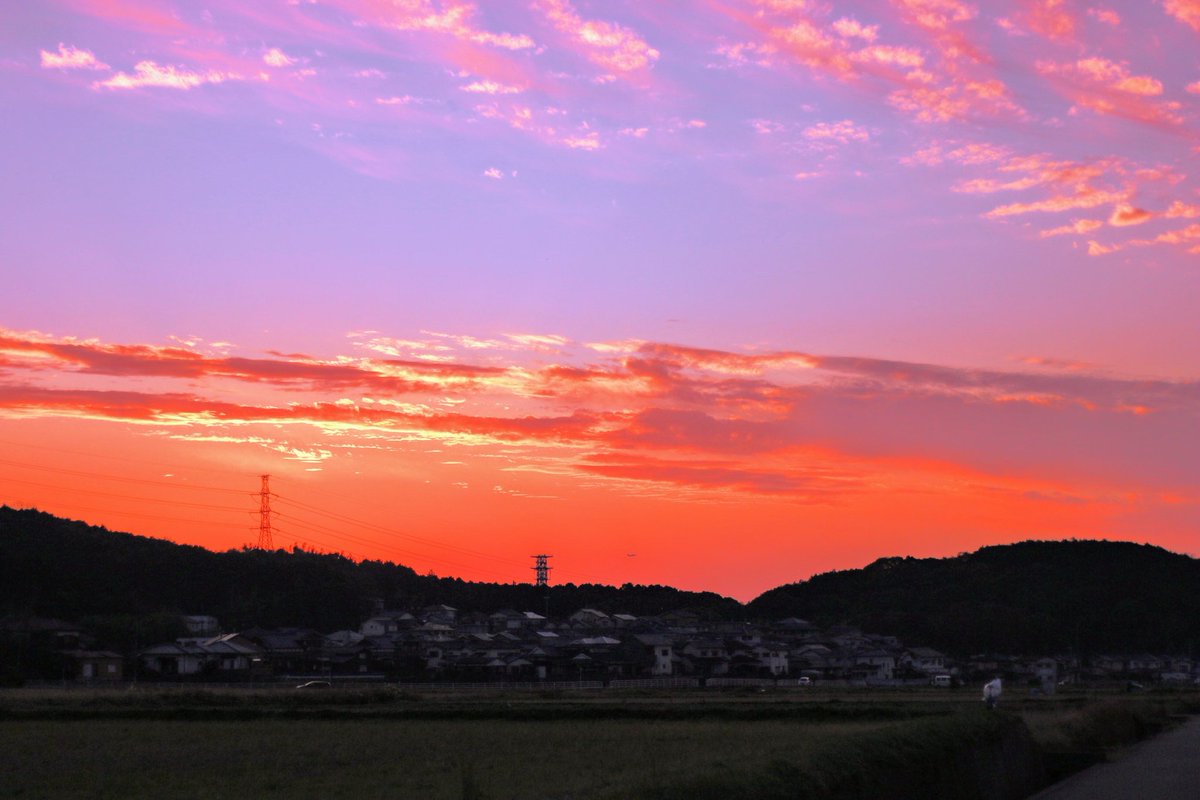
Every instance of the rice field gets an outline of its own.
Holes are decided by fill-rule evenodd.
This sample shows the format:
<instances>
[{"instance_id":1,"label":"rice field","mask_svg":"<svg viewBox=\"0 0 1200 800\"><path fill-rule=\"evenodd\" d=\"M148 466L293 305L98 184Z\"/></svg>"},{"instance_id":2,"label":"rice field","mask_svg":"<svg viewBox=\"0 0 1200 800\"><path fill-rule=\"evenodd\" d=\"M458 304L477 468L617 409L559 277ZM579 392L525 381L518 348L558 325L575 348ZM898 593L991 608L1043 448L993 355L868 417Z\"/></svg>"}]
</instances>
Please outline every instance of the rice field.
<instances>
[{"instance_id":1,"label":"rice field","mask_svg":"<svg viewBox=\"0 0 1200 800\"><path fill-rule=\"evenodd\" d=\"M612 696L450 695L416 696L393 692L260 693L243 691L69 692L19 690L0 693L0 797L43 798L419 798L461 800L550 798L582 800L647 797L695 797L698 785L715 787L708 796L721 797L758 775L853 774L878 761L892 771L905 767L896 748L929 742L928 750L943 752L996 722L973 696L920 692L905 694L688 693ZM1038 739L1056 747L1073 746L1102 729L1135 726L1122 697L1098 702L1078 697L1049 703L1016 704L1005 717L1025 716Z\"/></svg>"}]
</instances>

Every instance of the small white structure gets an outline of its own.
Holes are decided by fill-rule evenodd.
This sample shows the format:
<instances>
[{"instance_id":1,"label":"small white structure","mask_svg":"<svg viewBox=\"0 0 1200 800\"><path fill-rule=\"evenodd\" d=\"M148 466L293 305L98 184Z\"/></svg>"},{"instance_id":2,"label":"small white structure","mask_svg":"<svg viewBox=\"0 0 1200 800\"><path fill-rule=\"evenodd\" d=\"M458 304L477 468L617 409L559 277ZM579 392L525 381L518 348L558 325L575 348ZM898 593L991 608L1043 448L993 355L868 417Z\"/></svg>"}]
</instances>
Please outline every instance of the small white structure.
<instances>
[{"instance_id":1,"label":"small white structure","mask_svg":"<svg viewBox=\"0 0 1200 800\"><path fill-rule=\"evenodd\" d=\"M983 698L989 709L994 709L996 706L1002 693L1002 686L1001 679L997 677L983 686Z\"/></svg>"}]
</instances>

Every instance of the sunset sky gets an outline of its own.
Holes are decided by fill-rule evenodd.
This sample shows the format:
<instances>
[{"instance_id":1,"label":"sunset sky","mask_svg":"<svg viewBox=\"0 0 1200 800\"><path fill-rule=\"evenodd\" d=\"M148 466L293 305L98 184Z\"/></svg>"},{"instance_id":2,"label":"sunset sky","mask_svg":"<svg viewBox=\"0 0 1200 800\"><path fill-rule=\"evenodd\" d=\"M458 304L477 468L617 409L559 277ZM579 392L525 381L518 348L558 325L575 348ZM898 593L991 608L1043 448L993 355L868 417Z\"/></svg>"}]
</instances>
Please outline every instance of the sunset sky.
<instances>
[{"instance_id":1,"label":"sunset sky","mask_svg":"<svg viewBox=\"0 0 1200 800\"><path fill-rule=\"evenodd\" d=\"M940 556L1028 538L1121 538L1200 553L1200 1L735 0L691 3L553 0L483 3L428 0L47 0L3 5L0 26L0 502L220 550L257 542L259 474L271 474L274 543L397 561L424 572L503 582L532 580L533 553L551 553L552 582L660 583L748 598L779 584L893 555Z\"/></svg>"}]
</instances>

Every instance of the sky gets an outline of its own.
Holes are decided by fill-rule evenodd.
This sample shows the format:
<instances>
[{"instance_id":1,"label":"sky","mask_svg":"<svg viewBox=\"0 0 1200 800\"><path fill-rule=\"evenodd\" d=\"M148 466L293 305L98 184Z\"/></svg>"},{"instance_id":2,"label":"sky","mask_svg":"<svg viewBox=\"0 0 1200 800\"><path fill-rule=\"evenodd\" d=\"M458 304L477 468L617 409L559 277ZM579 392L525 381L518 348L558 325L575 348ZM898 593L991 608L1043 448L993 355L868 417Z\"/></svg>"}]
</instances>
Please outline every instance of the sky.
<instances>
[{"instance_id":1,"label":"sky","mask_svg":"<svg viewBox=\"0 0 1200 800\"><path fill-rule=\"evenodd\" d=\"M966 2L962 0L734 0L706 2L375 0L48 0L0 7L0 502L222 551L259 543L263 475L269 475L272 544L404 563L423 573L502 582L532 580L533 554L550 554L551 582L656 583L750 599L771 587L891 555L942 556L1027 539L1118 538L1200 553L1200 0Z\"/></svg>"}]
</instances>

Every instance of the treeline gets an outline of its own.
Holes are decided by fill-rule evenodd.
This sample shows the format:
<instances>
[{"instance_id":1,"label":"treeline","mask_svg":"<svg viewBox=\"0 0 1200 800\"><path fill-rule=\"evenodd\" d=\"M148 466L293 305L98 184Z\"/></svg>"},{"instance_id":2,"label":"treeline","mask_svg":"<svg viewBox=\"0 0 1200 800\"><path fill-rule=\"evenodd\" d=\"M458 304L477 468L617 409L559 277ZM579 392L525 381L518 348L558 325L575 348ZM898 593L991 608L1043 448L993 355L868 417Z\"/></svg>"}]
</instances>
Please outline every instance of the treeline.
<instances>
[{"instance_id":1,"label":"treeline","mask_svg":"<svg viewBox=\"0 0 1200 800\"><path fill-rule=\"evenodd\" d=\"M979 653L1164 653L1200 655L1200 561L1153 546L1101 541L1035 541L992 547L946 559L884 558L862 569L828 573L768 591L747 605L713 593L687 592L664 586L555 585L546 590L528 583L498 584L422 575L405 566L379 561L355 562L337 555L292 551L235 550L221 553L108 530L30 510L0 507L0 616L41 616L88 622L92 630L109 630L105 639L114 643L170 639L179 614L211 614L229 631L252 626L308 626L323 631L357 627L381 598L389 609L412 609L443 603L465 611L530 610L561 618L583 607L648 616L685 608L709 619L768 621L798 616L823 628L847 623L867 632L895 635L908 645L930 645L956 655Z\"/></svg>"},{"instance_id":2,"label":"treeline","mask_svg":"<svg viewBox=\"0 0 1200 800\"><path fill-rule=\"evenodd\" d=\"M531 584L493 584L418 574L408 567L381 561L355 562L341 556L294 550L263 551L251 549L218 552L109 530L31 510L18 510L0 506L0 616L35 615L77 621L86 619L126 630L135 624L145 627L147 636L163 627L172 614L207 614L217 617L228 631L253 626L308 626L324 631L357 627L381 598L389 608L407 609L442 603L467 611L491 612L507 608L564 616L585 607L644 616L685 608L709 618L739 618L745 611L740 602L711 593L685 592L666 586L566 584L540 589Z\"/></svg>"},{"instance_id":3,"label":"treeline","mask_svg":"<svg viewBox=\"0 0 1200 800\"><path fill-rule=\"evenodd\" d=\"M862 569L828 573L766 592L747 606L753 616L772 618L798 616L818 624L849 623L868 631L897 635L905 643L920 643L958 654L985 653L1125 653L1192 654L1200 650L1200 561L1150 545L1101 541L1031 541L989 548L947 559L884 558Z\"/></svg>"}]
</instances>

